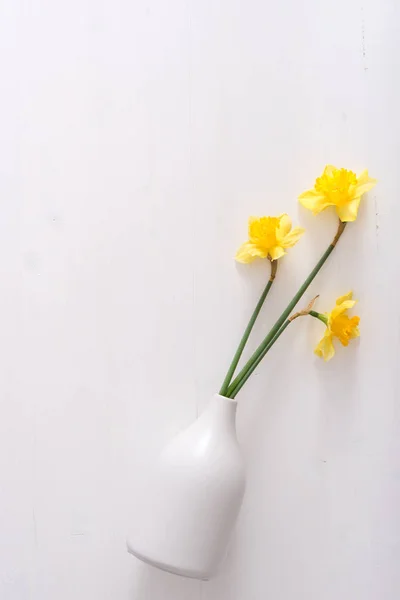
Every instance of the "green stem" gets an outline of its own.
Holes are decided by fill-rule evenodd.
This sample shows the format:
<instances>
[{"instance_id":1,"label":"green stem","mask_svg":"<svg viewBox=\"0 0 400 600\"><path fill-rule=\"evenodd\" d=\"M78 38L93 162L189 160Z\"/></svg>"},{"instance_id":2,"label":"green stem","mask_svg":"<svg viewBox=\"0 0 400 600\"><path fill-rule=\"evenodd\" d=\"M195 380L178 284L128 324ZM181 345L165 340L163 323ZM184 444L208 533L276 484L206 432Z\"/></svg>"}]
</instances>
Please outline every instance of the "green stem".
<instances>
[{"instance_id":1,"label":"green stem","mask_svg":"<svg viewBox=\"0 0 400 600\"><path fill-rule=\"evenodd\" d=\"M318 319L324 323L326 325L328 324L328 320L327 316L318 312L311 310L309 311L309 315L313 316L313 317Z\"/></svg>"},{"instance_id":2,"label":"green stem","mask_svg":"<svg viewBox=\"0 0 400 600\"><path fill-rule=\"evenodd\" d=\"M298 302L312 282L334 249L338 241L344 230L346 223L339 221L338 229L334 239L293 298L270 331L247 362L228 388L227 393L228 397L238 386L241 381L246 377L247 371L253 372L256 367L265 355L268 350L269 345L293 310Z\"/></svg>"},{"instance_id":3,"label":"green stem","mask_svg":"<svg viewBox=\"0 0 400 600\"><path fill-rule=\"evenodd\" d=\"M241 380L236 383L235 387L230 386L228 392L228 397L233 399L243 386L261 361L286 328L291 322L291 320L287 319L268 345L263 352L261 357L258 362L254 363L248 370Z\"/></svg>"},{"instance_id":4,"label":"green stem","mask_svg":"<svg viewBox=\"0 0 400 600\"><path fill-rule=\"evenodd\" d=\"M268 282L263 291L245 330L239 344L228 370L220 390L220 395L226 395L230 383L245 346L249 337L256 320L261 309L272 285L276 275L277 267L277 261L271 261L271 274Z\"/></svg>"}]
</instances>

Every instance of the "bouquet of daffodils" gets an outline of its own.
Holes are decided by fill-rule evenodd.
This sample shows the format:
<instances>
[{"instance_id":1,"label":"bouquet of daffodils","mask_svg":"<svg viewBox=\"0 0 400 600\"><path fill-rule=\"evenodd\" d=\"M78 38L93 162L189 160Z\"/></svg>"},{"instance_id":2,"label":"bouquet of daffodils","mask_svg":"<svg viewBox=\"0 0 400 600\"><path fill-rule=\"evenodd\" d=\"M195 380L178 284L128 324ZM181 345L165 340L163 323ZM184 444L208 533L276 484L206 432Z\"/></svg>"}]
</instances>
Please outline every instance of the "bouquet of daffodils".
<instances>
[{"instance_id":1,"label":"bouquet of daffodils","mask_svg":"<svg viewBox=\"0 0 400 600\"><path fill-rule=\"evenodd\" d=\"M322 313L313 310L315 299L303 310L293 313L296 306L336 246L348 223L356 220L362 196L376 184L376 180L369 177L367 169L358 176L352 171L327 165L321 177L317 178L314 187L299 196L300 203L306 208L317 214L329 207L333 207L339 219L337 233L327 249L267 335L238 374L234 377L241 356L257 318L276 277L278 262L286 253L286 249L295 245L304 233L303 229L299 227L292 228L291 220L286 213L276 217L249 218L248 239L238 250L236 260L243 263L249 263L258 258L269 260L271 265L270 276L245 330L221 387L220 394L233 399L283 332L297 317L309 315L320 320L325 326L324 334L315 349L315 353L326 361L330 360L335 354L334 339L338 340L346 347L351 339L359 336L359 316L349 316L348 311L353 308L356 302L350 292L338 298L332 312Z\"/></svg>"}]
</instances>

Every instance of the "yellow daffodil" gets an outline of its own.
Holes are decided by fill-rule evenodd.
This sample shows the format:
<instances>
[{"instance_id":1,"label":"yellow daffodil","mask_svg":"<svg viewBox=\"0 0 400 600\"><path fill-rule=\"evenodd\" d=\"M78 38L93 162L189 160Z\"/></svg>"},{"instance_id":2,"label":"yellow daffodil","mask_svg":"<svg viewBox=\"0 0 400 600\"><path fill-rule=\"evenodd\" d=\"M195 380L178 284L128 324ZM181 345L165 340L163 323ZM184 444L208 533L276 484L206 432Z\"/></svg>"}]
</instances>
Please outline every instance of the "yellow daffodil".
<instances>
[{"instance_id":1,"label":"yellow daffodil","mask_svg":"<svg viewBox=\"0 0 400 600\"><path fill-rule=\"evenodd\" d=\"M355 173L349 170L336 168L331 165L327 165L321 177L317 178L313 189L305 192L299 196L300 203L306 208L317 214L330 206L334 206L341 221L348 222L356 220L358 212L361 196L375 186L377 181L368 176L368 171L365 170L357 177Z\"/></svg>"},{"instance_id":2,"label":"yellow daffodil","mask_svg":"<svg viewBox=\"0 0 400 600\"><path fill-rule=\"evenodd\" d=\"M264 258L268 257L272 260L276 260L284 255L286 249L295 245L304 232L304 229L297 227L293 229L290 218L287 214L283 214L277 217L250 217L248 230L249 240L240 247L235 257L238 262L245 263L253 262L257 257Z\"/></svg>"},{"instance_id":3,"label":"yellow daffodil","mask_svg":"<svg viewBox=\"0 0 400 600\"><path fill-rule=\"evenodd\" d=\"M334 355L335 351L333 343L333 338L338 338L342 345L347 346L350 340L360 335L358 326L360 319L358 316L349 317L346 312L353 307L356 303L352 298L353 294L351 292L337 299L336 304L332 311L329 313L322 314L311 311L310 314L318 318L325 323L327 328L323 337L316 348L314 352L328 362Z\"/></svg>"}]
</instances>

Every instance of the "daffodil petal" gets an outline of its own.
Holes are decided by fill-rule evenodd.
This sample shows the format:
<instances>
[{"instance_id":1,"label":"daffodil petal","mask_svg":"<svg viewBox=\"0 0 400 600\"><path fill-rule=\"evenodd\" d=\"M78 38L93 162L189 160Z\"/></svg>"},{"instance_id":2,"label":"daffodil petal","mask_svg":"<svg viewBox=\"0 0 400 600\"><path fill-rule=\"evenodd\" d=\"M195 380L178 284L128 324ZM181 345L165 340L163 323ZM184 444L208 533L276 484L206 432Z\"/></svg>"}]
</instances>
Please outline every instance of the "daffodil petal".
<instances>
[{"instance_id":1,"label":"daffodil petal","mask_svg":"<svg viewBox=\"0 0 400 600\"><path fill-rule=\"evenodd\" d=\"M286 248L294 246L299 240L304 233L305 231L303 228L297 227L293 229L293 230L280 240L280 242L283 248Z\"/></svg>"},{"instance_id":2,"label":"daffodil petal","mask_svg":"<svg viewBox=\"0 0 400 600\"><path fill-rule=\"evenodd\" d=\"M280 258L285 255L285 251L284 251L283 247L279 246L275 246L271 248L270 247L269 254L272 260L276 260Z\"/></svg>"},{"instance_id":3,"label":"daffodil petal","mask_svg":"<svg viewBox=\"0 0 400 600\"><path fill-rule=\"evenodd\" d=\"M352 323L352 328L351 337L354 338L359 337L360 335L360 331L358 325L360 321L360 317L358 316L354 316L350 319Z\"/></svg>"},{"instance_id":4,"label":"daffodil petal","mask_svg":"<svg viewBox=\"0 0 400 600\"><path fill-rule=\"evenodd\" d=\"M361 198L359 195L342 206L336 206L337 213L339 218L342 222L352 222L356 220L360 203Z\"/></svg>"},{"instance_id":5,"label":"daffodil petal","mask_svg":"<svg viewBox=\"0 0 400 600\"><path fill-rule=\"evenodd\" d=\"M375 186L377 182L377 180L369 177L368 170L364 170L357 179L357 183L355 187L355 196L359 197L363 194L367 192Z\"/></svg>"},{"instance_id":6,"label":"daffodil petal","mask_svg":"<svg viewBox=\"0 0 400 600\"><path fill-rule=\"evenodd\" d=\"M327 201L324 195L316 190L312 189L305 192L301 194L298 198L301 204L307 209L312 210L313 214L317 214L322 211L326 208L332 204L328 201Z\"/></svg>"},{"instance_id":7,"label":"daffodil petal","mask_svg":"<svg viewBox=\"0 0 400 600\"><path fill-rule=\"evenodd\" d=\"M348 346L350 340L360 335L358 326L360 321L360 316L354 316L350 317L345 313L355 305L356 301L352 299L354 293L350 290L348 293L338 298L335 306L331 312L327 314L328 319L327 330L324 336L330 336L332 342L333 337L337 338L343 346ZM329 346L325 340L322 339L316 350L317 354L327 360L331 358L329 355ZM328 355L328 359L324 357Z\"/></svg>"},{"instance_id":8,"label":"daffodil petal","mask_svg":"<svg viewBox=\"0 0 400 600\"><path fill-rule=\"evenodd\" d=\"M333 309L330 314L330 319L332 320L334 319L347 310L348 310L354 307L356 303L357 302L353 300L349 300L341 303L340 305L336 305Z\"/></svg>"},{"instance_id":9,"label":"daffodil petal","mask_svg":"<svg viewBox=\"0 0 400 600\"><path fill-rule=\"evenodd\" d=\"M353 295L353 291L349 291L348 293L340 297L336 300L336 305L338 305L343 304L341 303L348 300L352 300Z\"/></svg>"},{"instance_id":10,"label":"daffodil petal","mask_svg":"<svg viewBox=\"0 0 400 600\"><path fill-rule=\"evenodd\" d=\"M280 221L278 230L277 231L277 237L278 235L280 239L287 235L290 231L292 227L292 223L290 218L288 214L283 214L279 216Z\"/></svg>"},{"instance_id":11,"label":"daffodil petal","mask_svg":"<svg viewBox=\"0 0 400 600\"><path fill-rule=\"evenodd\" d=\"M326 165L324 169L323 175L330 176L328 177L332 176L335 170L335 167L332 165Z\"/></svg>"},{"instance_id":12,"label":"daffodil petal","mask_svg":"<svg viewBox=\"0 0 400 600\"><path fill-rule=\"evenodd\" d=\"M236 255L235 260L241 263L250 263L258 257L261 258L266 258L267 254L266 252L250 242L247 242L241 245Z\"/></svg>"},{"instance_id":13,"label":"daffodil petal","mask_svg":"<svg viewBox=\"0 0 400 600\"><path fill-rule=\"evenodd\" d=\"M332 336L328 329L314 351L316 355L322 358L327 362L334 356L335 350L332 341Z\"/></svg>"}]
</instances>

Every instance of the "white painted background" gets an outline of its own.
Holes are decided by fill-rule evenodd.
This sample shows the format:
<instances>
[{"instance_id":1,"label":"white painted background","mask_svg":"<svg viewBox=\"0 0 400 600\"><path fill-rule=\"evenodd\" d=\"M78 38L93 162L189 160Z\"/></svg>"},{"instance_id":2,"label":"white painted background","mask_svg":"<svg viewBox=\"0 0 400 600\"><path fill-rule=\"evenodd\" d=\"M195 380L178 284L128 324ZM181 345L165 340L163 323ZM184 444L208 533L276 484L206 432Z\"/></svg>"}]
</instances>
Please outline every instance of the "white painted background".
<instances>
[{"instance_id":1,"label":"white painted background","mask_svg":"<svg viewBox=\"0 0 400 600\"><path fill-rule=\"evenodd\" d=\"M1 267L0 422L0 599L10 600L398 600L400 593L400 541L399 286L400 10L397 0L334 1L156 0L3 0L0 4L0 263ZM325 366L311 353L323 330L317 321L298 320L285 334L239 398L238 431L248 469L248 489L230 553L219 576L209 584L186 580L145 567L125 552L125 533L134 501L136 478L169 437L195 417L219 386L241 332L266 279L266 265L237 266L231 258L245 237L247 216L288 212L308 233L280 264L278 276L251 347L255 347L325 248L337 226L332 213L315 218L297 205L296 196L311 185L327 161L359 171L366 166L380 184L363 203L358 221L346 231L337 250L305 298L320 292L319 308L326 311L337 296L353 288L359 301L363 337Z\"/></svg>"}]
</instances>

